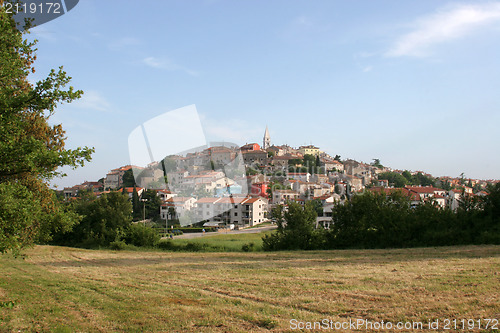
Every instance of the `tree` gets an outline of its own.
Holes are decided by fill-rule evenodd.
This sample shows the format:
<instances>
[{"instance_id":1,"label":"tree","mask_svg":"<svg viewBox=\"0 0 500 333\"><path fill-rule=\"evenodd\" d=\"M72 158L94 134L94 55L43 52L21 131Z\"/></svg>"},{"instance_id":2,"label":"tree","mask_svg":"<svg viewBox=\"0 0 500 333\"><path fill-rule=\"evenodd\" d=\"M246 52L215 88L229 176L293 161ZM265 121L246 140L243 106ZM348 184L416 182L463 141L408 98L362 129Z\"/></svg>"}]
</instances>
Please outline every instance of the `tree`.
<instances>
[{"instance_id":1,"label":"tree","mask_svg":"<svg viewBox=\"0 0 500 333\"><path fill-rule=\"evenodd\" d=\"M333 220L333 225L328 235L329 248L346 248L353 247L357 248L390 247L392 246L399 247L404 245L408 234L405 230L407 226L407 216L411 211L409 199L400 192L394 192L388 196L384 193L365 192L364 194L353 196L351 200L342 204L338 203L334 205L332 212Z\"/></svg>"},{"instance_id":2,"label":"tree","mask_svg":"<svg viewBox=\"0 0 500 333\"><path fill-rule=\"evenodd\" d=\"M278 205L271 209L271 217L276 220L277 228L278 228L278 232L282 232L283 230L283 225L284 219L283 215L284 213L284 209L283 205L279 204Z\"/></svg>"},{"instance_id":3,"label":"tree","mask_svg":"<svg viewBox=\"0 0 500 333\"><path fill-rule=\"evenodd\" d=\"M142 219L143 214L142 211L142 207L137 190L136 186L134 186L132 196L132 201L133 219L134 221L138 221L138 220Z\"/></svg>"},{"instance_id":4,"label":"tree","mask_svg":"<svg viewBox=\"0 0 500 333\"><path fill-rule=\"evenodd\" d=\"M135 181L133 168L128 170L123 173L122 181L123 187L133 187L137 185Z\"/></svg>"},{"instance_id":5,"label":"tree","mask_svg":"<svg viewBox=\"0 0 500 333\"><path fill-rule=\"evenodd\" d=\"M67 245L90 247L97 246L107 246L112 242L121 240L128 230L131 225L132 219L132 205L127 196L119 192L113 192L102 195L100 198L90 197L82 198L71 204L74 211L83 217L81 222L73 228L72 232L68 236L57 239L56 243Z\"/></svg>"},{"instance_id":6,"label":"tree","mask_svg":"<svg viewBox=\"0 0 500 333\"><path fill-rule=\"evenodd\" d=\"M461 185L465 185L465 174L462 172L460 175L460 181L459 181Z\"/></svg>"},{"instance_id":7,"label":"tree","mask_svg":"<svg viewBox=\"0 0 500 333\"><path fill-rule=\"evenodd\" d=\"M323 205L321 201L322 200L316 199L312 199L314 200L310 200L312 206L315 211L317 216L322 216L323 214Z\"/></svg>"},{"instance_id":8,"label":"tree","mask_svg":"<svg viewBox=\"0 0 500 333\"><path fill-rule=\"evenodd\" d=\"M276 232L263 237L263 249L268 251L271 250L302 250L321 249L324 245L324 231L321 229L315 229L315 224L317 215L314 205L310 202L306 202L304 207L291 201L288 205L288 210L284 214L284 220L287 223L281 228L279 227L280 223Z\"/></svg>"},{"instance_id":9,"label":"tree","mask_svg":"<svg viewBox=\"0 0 500 333\"><path fill-rule=\"evenodd\" d=\"M383 172L378 175L378 179L381 179L388 180L390 184L394 185L394 187L399 187L397 188L404 187L408 182L408 180L402 175L396 172Z\"/></svg>"},{"instance_id":10,"label":"tree","mask_svg":"<svg viewBox=\"0 0 500 333\"><path fill-rule=\"evenodd\" d=\"M413 178L411 174L408 170L404 170L406 171L403 171L402 176L404 176L406 179L408 181L406 182L411 184Z\"/></svg>"},{"instance_id":11,"label":"tree","mask_svg":"<svg viewBox=\"0 0 500 333\"><path fill-rule=\"evenodd\" d=\"M481 237L477 243L487 243L500 244L500 183L496 183L496 185L489 185L487 189L488 195L482 199L483 203L484 210L482 213L483 225L483 229L480 236Z\"/></svg>"},{"instance_id":12,"label":"tree","mask_svg":"<svg viewBox=\"0 0 500 333\"><path fill-rule=\"evenodd\" d=\"M174 220L176 217L176 211L174 207L169 207L168 209L168 213L167 220Z\"/></svg>"},{"instance_id":13,"label":"tree","mask_svg":"<svg viewBox=\"0 0 500 333\"><path fill-rule=\"evenodd\" d=\"M288 165L291 166L302 165L303 161L302 159L291 159L288 161Z\"/></svg>"},{"instance_id":14,"label":"tree","mask_svg":"<svg viewBox=\"0 0 500 333\"><path fill-rule=\"evenodd\" d=\"M157 231L152 228L139 223L133 224L129 226L123 238L124 241L128 244L141 247L141 246L146 247L154 247L157 245L161 238Z\"/></svg>"},{"instance_id":15,"label":"tree","mask_svg":"<svg viewBox=\"0 0 500 333\"><path fill-rule=\"evenodd\" d=\"M435 184L435 179L429 176L422 174L424 173L419 172L414 176L413 185L430 186L434 186Z\"/></svg>"},{"instance_id":16,"label":"tree","mask_svg":"<svg viewBox=\"0 0 500 333\"><path fill-rule=\"evenodd\" d=\"M35 48L36 42L29 42L22 37L24 33L17 30L12 14L6 13L3 5L0 9L0 186L3 204L0 208L0 239L6 240L0 251L19 250L36 242L48 242L55 230L65 230L73 224L78 222L74 214L66 214L47 185L50 179L63 175L57 168L64 166L79 167L89 160L94 149L86 147L72 150L65 148L65 133L61 125L50 125L48 121L60 103L70 102L80 97L83 92L70 87L64 90L70 79L60 66L58 71L52 70L46 78L34 84L29 83L28 75L34 72ZM15 206L28 208L12 210Z\"/></svg>"},{"instance_id":17,"label":"tree","mask_svg":"<svg viewBox=\"0 0 500 333\"><path fill-rule=\"evenodd\" d=\"M383 167L383 166L380 161L380 159L373 159L372 165L380 169L384 168Z\"/></svg>"},{"instance_id":18,"label":"tree","mask_svg":"<svg viewBox=\"0 0 500 333\"><path fill-rule=\"evenodd\" d=\"M147 219L158 220L160 217L160 206L162 205L162 201L161 199L154 190L145 190L142 194L141 198L142 200L146 200L144 205L146 210L145 212L145 216Z\"/></svg>"},{"instance_id":19,"label":"tree","mask_svg":"<svg viewBox=\"0 0 500 333\"><path fill-rule=\"evenodd\" d=\"M303 159L303 164L307 169L306 173L307 172L313 174L315 173L316 165L316 159L314 155L306 154Z\"/></svg>"}]
</instances>

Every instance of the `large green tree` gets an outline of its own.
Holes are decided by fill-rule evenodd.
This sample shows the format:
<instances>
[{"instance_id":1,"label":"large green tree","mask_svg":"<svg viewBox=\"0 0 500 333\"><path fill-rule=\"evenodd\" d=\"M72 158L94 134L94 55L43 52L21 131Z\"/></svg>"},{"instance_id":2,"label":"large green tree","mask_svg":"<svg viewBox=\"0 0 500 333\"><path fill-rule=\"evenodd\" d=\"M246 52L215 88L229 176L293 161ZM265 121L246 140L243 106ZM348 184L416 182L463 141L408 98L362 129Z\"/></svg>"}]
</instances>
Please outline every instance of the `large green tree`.
<instances>
[{"instance_id":1,"label":"large green tree","mask_svg":"<svg viewBox=\"0 0 500 333\"><path fill-rule=\"evenodd\" d=\"M273 234L263 236L263 249L268 251L271 250L305 250L320 249L324 247L324 232L320 229L315 229L315 224L317 215L315 207L313 203L309 201L303 206L297 203L291 202L288 203L288 210L283 215L284 224L280 217L278 221L278 229ZM281 211L277 213L282 214Z\"/></svg>"},{"instance_id":2,"label":"large green tree","mask_svg":"<svg viewBox=\"0 0 500 333\"><path fill-rule=\"evenodd\" d=\"M125 171L122 178L122 186L125 187L134 187L137 185L134 177L134 173L133 169L128 169L130 170Z\"/></svg>"},{"instance_id":3,"label":"large green tree","mask_svg":"<svg viewBox=\"0 0 500 333\"><path fill-rule=\"evenodd\" d=\"M58 205L53 193L48 186L48 181L55 177L64 175L57 170L63 166L79 167L89 160L93 149L88 147L73 149L65 148L65 133L61 125L50 125L48 121L59 104L73 101L81 96L82 92L71 87L64 89L71 79L60 67L57 71L52 69L46 78L33 84L28 81L29 74L36 72L33 65L36 58L35 49L36 41L30 43L25 37L25 33L18 30L12 16L1 6L0 11L0 191L1 195L0 206L0 252L11 250L16 251L37 241L42 242L50 240L53 232L68 231L77 220L75 214L67 213Z\"/></svg>"},{"instance_id":4,"label":"large green tree","mask_svg":"<svg viewBox=\"0 0 500 333\"><path fill-rule=\"evenodd\" d=\"M408 182L408 180L402 175L396 172L391 172L387 171L387 172L380 173L378 176L378 179L383 180L388 180L391 185L398 188L404 187Z\"/></svg>"},{"instance_id":5,"label":"large green tree","mask_svg":"<svg viewBox=\"0 0 500 333\"><path fill-rule=\"evenodd\" d=\"M73 210L83 217L81 222L67 235L57 235L56 243L66 245L90 247L97 246L107 246L112 242L121 240L126 234L132 223L132 205L127 195L117 192L104 194L98 199L92 195L88 195L80 198L71 204Z\"/></svg>"},{"instance_id":6,"label":"large green tree","mask_svg":"<svg viewBox=\"0 0 500 333\"><path fill-rule=\"evenodd\" d=\"M160 206L162 205L162 201L161 199L154 190L145 190L142 194L141 198L142 200L146 200L143 206L145 206L146 211L145 212L145 217L148 219L159 220L160 216Z\"/></svg>"}]
</instances>

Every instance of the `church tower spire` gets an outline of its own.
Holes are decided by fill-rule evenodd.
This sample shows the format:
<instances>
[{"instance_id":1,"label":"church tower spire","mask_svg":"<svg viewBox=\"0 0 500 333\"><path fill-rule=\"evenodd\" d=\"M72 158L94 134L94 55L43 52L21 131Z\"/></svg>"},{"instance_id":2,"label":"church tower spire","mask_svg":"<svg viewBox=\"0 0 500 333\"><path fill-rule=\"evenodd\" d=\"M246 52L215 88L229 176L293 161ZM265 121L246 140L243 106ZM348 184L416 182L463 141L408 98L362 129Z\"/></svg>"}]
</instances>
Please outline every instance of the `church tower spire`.
<instances>
[{"instance_id":1,"label":"church tower spire","mask_svg":"<svg viewBox=\"0 0 500 333\"><path fill-rule=\"evenodd\" d=\"M268 129L267 124L266 126L265 133L263 138L263 142L262 149L264 150L268 149L271 145L271 140Z\"/></svg>"}]
</instances>

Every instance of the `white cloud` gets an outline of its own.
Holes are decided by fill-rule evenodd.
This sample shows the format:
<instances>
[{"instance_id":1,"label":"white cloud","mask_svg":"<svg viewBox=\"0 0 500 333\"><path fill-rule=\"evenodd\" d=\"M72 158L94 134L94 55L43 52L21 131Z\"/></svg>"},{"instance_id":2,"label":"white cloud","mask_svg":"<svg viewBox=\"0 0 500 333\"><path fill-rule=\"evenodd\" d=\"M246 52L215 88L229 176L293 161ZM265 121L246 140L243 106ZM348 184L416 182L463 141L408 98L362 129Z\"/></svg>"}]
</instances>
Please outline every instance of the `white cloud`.
<instances>
[{"instance_id":1,"label":"white cloud","mask_svg":"<svg viewBox=\"0 0 500 333\"><path fill-rule=\"evenodd\" d=\"M294 25L310 27L313 26L313 21L308 17L304 16L300 16L293 20Z\"/></svg>"},{"instance_id":2,"label":"white cloud","mask_svg":"<svg viewBox=\"0 0 500 333\"><path fill-rule=\"evenodd\" d=\"M79 108L84 109L102 111L110 111L111 104L100 94L96 91L86 91L80 99L73 102L71 105Z\"/></svg>"},{"instance_id":3,"label":"white cloud","mask_svg":"<svg viewBox=\"0 0 500 333\"><path fill-rule=\"evenodd\" d=\"M411 56L418 57L424 57L430 54L432 46L461 38L473 32L474 30L489 24L500 21L500 3L485 3L487 4L469 5L456 5L442 9L431 15L426 16L419 19L413 24L415 30L400 37L394 44L385 54L387 57Z\"/></svg>"},{"instance_id":4,"label":"white cloud","mask_svg":"<svg viewBox=\"0 0 500 333\"><path fill-rule=\"evenodd\" d=\"M146 57L142 61L144 64L150 67L169 71L183 71L192 76L197 76L199 73L195 71L184 67L177 64L171 60L167 58Z\"/></svg>"},{"instance_id":5,"label":"white cloud","mask_svg":"<svg viewBox=\"0 0 500 333\"><path fill-rule=\"evenodd\" d=\"M113 50L119 50L128 47L140 45L140 40L137 39L132 37L124 37L116 40L112 42L108 45L109 48Z\"/></svg>"},{"instance_id":6,"label":"white cloud","mask_svg":"<svg viewBox=\"0 0 500 333\"><path fill-rule=\"evenodd\" d=\"M204 131L209 141L224 141L238 144L242 144L252 142L261 142L264 131L262 127L254 126L244 121L237 119L226 119L223 121L218 121L214 119L209 119L203 116L201 117Z\"/></svg>"},{"instance_id":7,"label":"white cloud","mask_svg":"<svg viewBox=\"0 0 500 333\"><path fill-rule=\"evenodd\" d=\"M53 42L57 41L56 34L56 32L52 30L48 30L45 26L41 25L42 26L37 26L31 29L30 28L30 33L37 39L43 39L47 41Z\"/></svg>"}]
</instances>

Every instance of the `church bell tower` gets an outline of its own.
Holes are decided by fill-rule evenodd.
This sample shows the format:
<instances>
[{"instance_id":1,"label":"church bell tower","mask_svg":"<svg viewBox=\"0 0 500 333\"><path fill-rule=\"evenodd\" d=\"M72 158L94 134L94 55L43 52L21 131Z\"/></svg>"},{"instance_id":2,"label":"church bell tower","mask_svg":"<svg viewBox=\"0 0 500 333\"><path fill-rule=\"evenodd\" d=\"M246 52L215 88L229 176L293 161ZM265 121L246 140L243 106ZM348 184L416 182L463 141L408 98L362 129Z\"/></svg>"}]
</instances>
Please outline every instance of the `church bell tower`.
<instances>
[{"instance_id":1,"label":"church bell tower","mask_svg":"<svg viewBox=\"0 0 500 333\"><path fill-rule=\"evenodd\" d=\"M263 143L262 148L263 150L267 150L271 145L271 139L269 133L268 128L266 125L265 133L263 139Z\"/></svg>"}]
</instances>

